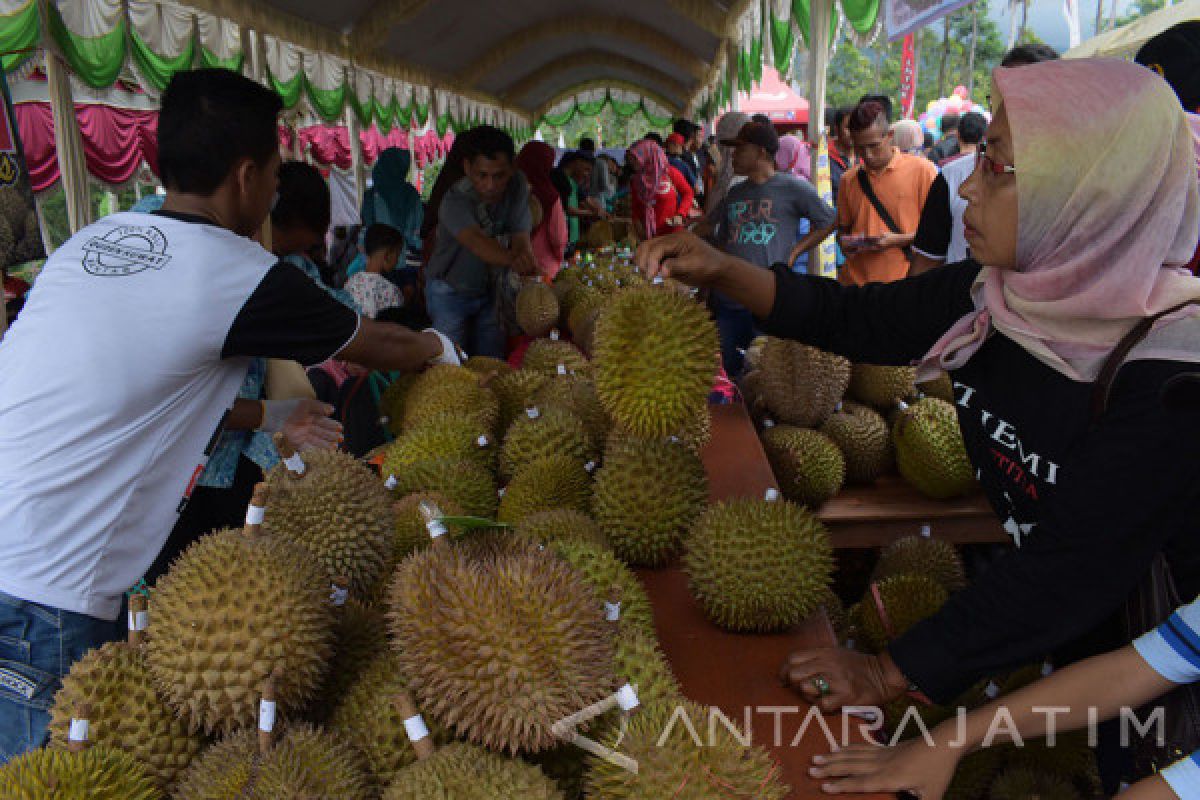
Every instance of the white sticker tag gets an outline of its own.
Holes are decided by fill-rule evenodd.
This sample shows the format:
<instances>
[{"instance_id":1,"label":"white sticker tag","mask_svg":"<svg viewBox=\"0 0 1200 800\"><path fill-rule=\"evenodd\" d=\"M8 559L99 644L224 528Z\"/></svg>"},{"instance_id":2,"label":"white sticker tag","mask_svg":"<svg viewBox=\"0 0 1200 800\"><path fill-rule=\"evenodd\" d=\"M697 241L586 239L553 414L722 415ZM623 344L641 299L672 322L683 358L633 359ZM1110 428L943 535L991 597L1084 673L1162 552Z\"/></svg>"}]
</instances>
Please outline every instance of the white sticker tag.
<instances>
[{"instance_id":1,"label":"white sticker tag","mask_svg":"<svg viewBox=\"0 0 1200 800\"><path fill-rule=\"evenodd\" d=\"M498 496L502 498L505 495L506 491L506 487L500 487L498 490Z\"/></svg>"},{"instance_id":2,"label":"white sticker tag","mask_svg":"<svg viewBox=\"0 0 1200 800\"><path fill-rule=\"evenodd\" d=\"M526 413L529 419L534 420L538 419L540 417L540 413L539 409L535 407L530 408L526 409Z\"/></svg>"},{"instance_id":3,"label":"white sticker tag","mask_svg":"<svg viewBox=\"0 0 1200 800\"><path fill-rule=\"evenodd\" d=\"M349 592L348 589L340 587L335 584L331 584L330 599L334 607L341 607L345 605L348 599Z\"/></svg>"},{"instance_id":4,"label":"white sticker tag","mask_svg":"<svg viewBox=\"0 0 1200 800\"><path fill-rule=\"evenodd\" d=\"M611 602L607 601L604 603L605 609L605 620L609 622L615 622L620 620L621 614L621 602Z\"/></svg>"},{"instance_id":5,"label":"white sticker tag","mask_svg":"<svg viewBox=\"0 0 1200 800\"><path fill-rule=\"evenodd\" d=\"M1042 676L1045 677L1051 675L1054 671L1054 666L1047 661L1043 663L1041 671Z\"/></svg>"},{"instance_id":6,"label":"white sticker tag","mask_svg":"<svg viewBox=\"0 0 1200 800\"><path fill-rule=\"evenodd\" d=\"M404 720L404 727L409 740L414 744L426 738L430 735L429 730L425 722L421 716L417 715Z\"/></svg>"},{"instance_id":7,"label":"white sticker tag","mask_svg":"<svg viewBox=\"0 0 1200 800\"><path fill-rule=\"evenodd\" d=\"M595 470L597 465L595 461L588 461L584 466L586 472L591 473Z\"/></svg>"},{"instance_id":8,"label":"white sticker tag","mask_svg":"<svg viewBox=\"0 0 1200 800\"><path fill-rule=\"evenodd\" d=\"M143 631L147 630L148 624L148 611L134 611L130 610L128 614L128 622L129 630L134 631Z\"/></svg>"},{"instance_id":9,"label":"white sticker tag","mask_svg":"<svg viewBox=\"0 0 1200 800\"><path fill-rule=\"evenodd\" d=\"M549 338L553 341L560 341L560 334L557 329L553 329L550 333Z\"/></svg>"},{"instance_id":10,"label":"white sticker tag","mask_svg":"<svg viewBox=\"0 0 1200 800\"><path fill-rule=\"evenodd\" d=\"M924 538L931 538L932 534L932 528L930 524L925 524L921 526L920 535Z\"/></svg>"},{"instance_id":11,"label":"white sticker tag","mask_svg":"<svg viewBox=\"0 0 1200 800\"><path fill-rule=\"evenodd\" d=\"M480 435L476 441L477 445L482 448L489 446L490 440L487 435Z\"/></svg>"},{"instance_id":12,"label":"white sticker tag","mask_svg":"<svg viewBox=\"0 0 1200 800\"><path fill-rule=\"evenodd\" d=\"M628 683L617 690L616 695L617 703L621 710L627 712L631 711L641 704L635 689Z\"/></svg>"},{"instance_id":13,"label":"white sticker tag","mask_svg":"<svg viewBox=\"0 0 1200 800\"><path fill-rule=\"evenodd\" d=\"M768 488L765 493L765 501L769 503L778 502L780 495L779 490L775 488Z\"/></svg>"},{"instance_id":14,"label":"white sticker tag","mask_svg":"<svg viewBox=\"0 0 1200 800\"><path fill-rule=\"evenodd\" d=\"M84 742L88 741L89 733L89 720L85 719L76 719L72 718L69 725L68 740L74 742Z\"/></svg>"},{"instance_id":15,"label":"white sticker tag","mask_svg":"<svg viewBox=\"0 0 1200 800\"><path fill-rule=\"evenodd\" d=\"M567 371L566 366L562 364L558 364L556 369L559 376L563 376L567 375Z\"/></svg>"},{"instance_id":16,"label":"white sticker tag","mask_svg":"<svg viewBox=\"0 0 1200 800\"><path fill-rule=\"evenodd\" d=\"M769 429L775 427L775 422L771 419L768 418L763 420L762 424L764 429Z\"/></svg>"},{"instance_id":17,"label":"white sticker tag","mask_svg":"<svg viewBox=\"0 0 1200 800\"><path fill-rule=\"evenodd\" d=\"M381 426L385 427L389 425L391 421L389 417L385 415L380 417L378 421Z\"/></svg>"},{"instance_id":18,"label":"white sticker tag","mask_svg":"<svg viewBox=\"0 0 1200 800\"><path fill-rule=\"evenodd\" d=\"M386 489L390 491L395 489L398 485L398 481L394 475L389 475L384 484Z\"/></svg>"},{"instance_id":19,"label":"white sticker tag","mask_svg":"<svg viewBox=\"0 0 1200 800\"><path fill-rule=\"evenodd\" d=\"M306 471L306 465L299 453L295 453L290 457L283 460L289 470L299 475L303 475Z\"/></svg>"},{"instance_id":20,"label":"white sticker tag","mask_svg":"<svg viewBox=\"0 0 1200 800\"><path fill-rule=\"evenodd\" d=\"M426 527L431 539L436 539L446 534L448 530L444 524L439 520L435 519L428 522Z\"/></svg>"},{"instance_id":21,"label":"white sticker tag","mask_svg":"<svg viewBox=\"0 0 1200 800\"><path fill-rule=\"evenodd\" d=\"M659 275L652 280L652 285L662 285L664 282L663 276Z\"/></svg>"},{"instance_id":22,"label":"white sticker tag","mask_svg":"<svg viewBox=\"0 0 1200 800\"><path fill-rule=\"evenodd\" d=\"M994 699L1000 695L1000 687L993 681L990 680L984 691L985 695L990 699Z\"/></svg>"},{"instance_id":23,"label":"white sticker tag","mask_svg":"<svg viewBox=\"0 0 1200 800\"><path fill-rule=\"evenodd\" d=\"M274 730L276 718L276 702L263 699L265 700L260 700L258 720L258 730L269 733Z\"/></svg>"},{"instance_id":24,"label":"white sticker tag","mask_svg":"<svg viewBox=\"0 0 1200 800\"><path fill-rule=\"evenodd\" d=\"M671 435L667 437L667 441L672 444L678 444L682 441L680 437L676 435Z\"/></svg>"},{"instance_id":25,"label":"white sticker tag","mask_svg":"<svg viewBox=\"0 0 1200 800\"><path fill-rule=\"evenodd\" d=\"M245 521L247 525L262 525L265 518L265 506L248 505Z\"/></svg>"}]
</instances>

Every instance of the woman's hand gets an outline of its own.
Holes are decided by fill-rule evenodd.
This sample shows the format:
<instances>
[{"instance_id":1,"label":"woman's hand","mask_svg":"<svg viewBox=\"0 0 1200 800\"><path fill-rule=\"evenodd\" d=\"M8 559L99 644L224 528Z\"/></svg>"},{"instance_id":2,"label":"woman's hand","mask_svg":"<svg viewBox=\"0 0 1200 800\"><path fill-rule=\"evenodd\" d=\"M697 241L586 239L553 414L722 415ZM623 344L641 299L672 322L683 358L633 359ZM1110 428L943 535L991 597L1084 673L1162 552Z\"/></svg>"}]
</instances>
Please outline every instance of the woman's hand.
<instances>
[{"instance_id":1,"label":"woman's hand","mask_svg":"<svg viewBox=\"0 0 1200 800\"><path fill-rule=\"evenodd\" d=\"M965 751L943 745L933 746L923 736L892 747L870 746L856 746L822 756L815 756L809 772L810 777L822 780L822 791L828 794L906 791L923 800L941 800Z\"/></svg>"},{"instance_id":2,"label":"woman's hand","mask_svg":"<svg viewBox=\"0 0 1200 800\"><path fill-rule=\"evenodd\" d=\"M343 440L342 425L329 417L336 410L331 405L309 398L264 401L264 418L260 430L267 432L282 432L297 450L316 449L335 450Z\"/></svg>"},{"instance_id":3,"label":"woman's hand","mask_svg":"<svg viewBox=\"0 0 1200 800\"><path fill-rule=\"evenodd\" d=\"M907 689L907 681L887 656L868 655L841 648L828 648L793 652L781 669L781 677L785 684L797 690L811 703L826 713L833 713L846 706L877 707L902 695Z\"/></svg>"},{"instance_id":4,"label":"woman's hand","mask_svg":"<svg viewBox=\"0 0 1200 800\"><path fill-rule=\"evenodd\" d=\"M651 279L658 277L673 278L686 284L701 287L710 285L720 277L725 267L726 259L724 255L690 232L682 231L644 241L637 250L634 259L639 268Z\"/></svg>"}]
</instances>

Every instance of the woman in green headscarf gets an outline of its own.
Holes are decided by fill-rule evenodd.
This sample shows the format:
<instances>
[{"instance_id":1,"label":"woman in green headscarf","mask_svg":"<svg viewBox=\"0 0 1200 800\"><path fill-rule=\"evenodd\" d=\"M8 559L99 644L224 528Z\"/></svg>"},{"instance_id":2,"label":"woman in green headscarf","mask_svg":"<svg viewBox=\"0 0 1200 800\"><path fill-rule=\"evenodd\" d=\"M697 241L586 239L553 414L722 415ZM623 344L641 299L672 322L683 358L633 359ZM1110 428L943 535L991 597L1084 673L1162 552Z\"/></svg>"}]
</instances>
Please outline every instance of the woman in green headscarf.
<instances>
[{"instance_id":1,"label":"woman in green headscarf","mask_svg":"<svg viewBox=\"0 0 1200 800\"><path fill-rule=\"evenodd\" d=\"M404 235L408 248L414 252L421 252L420 228L423 217L423 210L420 195L407 179L411 163L411 151L393 147L381 151L372 172L372 187L365 192L361 214L364 229L376 223L386 224L400 231Z\"/></svg>"}]
</instances>

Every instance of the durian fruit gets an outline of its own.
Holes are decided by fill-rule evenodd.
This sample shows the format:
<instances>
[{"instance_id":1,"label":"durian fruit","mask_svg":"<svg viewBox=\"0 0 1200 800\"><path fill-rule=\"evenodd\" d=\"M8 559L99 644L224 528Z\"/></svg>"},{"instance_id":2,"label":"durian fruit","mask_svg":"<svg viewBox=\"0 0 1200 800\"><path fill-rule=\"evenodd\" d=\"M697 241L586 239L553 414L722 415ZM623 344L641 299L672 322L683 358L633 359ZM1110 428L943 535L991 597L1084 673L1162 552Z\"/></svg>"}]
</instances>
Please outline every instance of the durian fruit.
<instances>
[{"instance_id":1,"label":"durian fruit","mask_svg":"<svg viewBox=\"0 0 1200 800\"><path fill-rule=\"evenodd\" d=\"M535 766L457 741L440 749L434 755L402 771L384 793L382 800L504 800L562 800L563 796L551 779Z\"/></svg>"},{"instance_id":2,"label":"durian fruit","mask_svg":"<svg viewBox=\"0 0 1200 800\"><path fill-rule=\"evenodd\" d=\"M595 331L595 384L602 404L616 422L626 430L644 439L673 435L692 421L697 407L706 401L717 371L719 346L716 327L706 310L687 296L652 287L617 292L598 320Z\"/></svg>"},{"instance_id":3,"label":"durian fruit","mask_svg":"<svg viewBox=\"0 0 1200 800\"><path fill-rule=\"evenodd\" d=\"M257 732L253 730L238 732L227 737L206 751L185 775L175 795L175 800L307 800L311 798L364 798L370 796L368 776L360 754L336 736L305 725L294 725L265 753L260 753Z\"/></svg>"},{"instance_id":4,"label":"durian fruit","mask_svg":"<svg viewBox=\"0 0 1200 800\"><path fill-rule=\"evenodd\" d=\"M746 370L757 370L761 367L762 361L762 354L765 346L770 337L766 336L756 336L750 343L746 349L744 356L744 363Z\"/></svg>"},{"instance_id":5,"label":"durian fruit","mask_svg":"<svg viewBox=\"0 0 1200 800\"><path fill-rule=\"evenodd\" d=\"M421 503L431 504L445 516L457 516L462 514L462 508L446 494L435 491L430 492L418 492L408 495L396 502L394 507L395 517L395 533L390 554L384 571L385 579L380 583L385 586L397 565L413 551L422 549L430 543L431 538L426 521L420 510Z\"/></svg>"},{"instance_id":6,"label":"durian fruit","mask_svg":"<svg viewBox=\"0 0 1200 800\"><path fill-rule=\"evenodd\" d=\"M931 380L916 384L916 388L924 395L937 398L952 404L956 401L953 382L948 373L943 371Z\"/></svg>"},{"instance_id":7,"label":"durian fruit","mask_svg":"<svg viewBox=\"0 0 1200 800\"><path fill-rule=\"evenodd\" d=\"M988 796L994 800L1083 800L1083 797L1069 781L1052 773L1042 773L1031 769L1018 767L1009 767L999 774L992 783Z\"/></svg>"},{"instance_id":8,"label":"durian fruit","mask_svg":"<svg viewBox=\"0 0 1200 800\"><path fill-rule=\"evenodd\" d=\"M935 614L947 600L948 595L945 589L932 578L921 575L898 575L879 582L878 588L887 622L882 619L872 591L868 590L861 603L863 632L866 642L877 651L882 651L892 639L901 636L920 621Z\"/></svg>"},{"instance_id":9,"label":"durian fruit","mask_svg":"<svg viewBox=\"0 0 1200 800\"><path fill-rule=\"evenodd\" d=\"M14 259L18 262L25 262L45 257L44 246L36 213L31 209L27 213L24 219L23 234L16 244Z\"/></svg>"},{"instance_id":10,"label":"durian fruit","mask_svg":"<svg viewBox=\"0 0 1200 800\"><path fill-rule=\"evenodd\" d=\"M559 366L563 368L566 374L586 374L589 369L588 359L578 347L567 341L548 339L537 339L531 343L525 354L521 368L549 377L560 375Z\"/></svg>"},{"instance_id":11,"label":"durian fruit","mask_svg":"<svg viewBox=\"0 0 1200 800\"><path fill-rule=\"evenodd\" d=\"M495 468L498 446L491 433L481 428L473 418L446 413L402 434L386 448L380 473L385 476L400 474L417 462L443 459L476 461L481 466L490 470Z\"/></svg>"},{"instance_id":12,"label":"durian fruit","mask_svg":"<svg viewBox=\"0 0 1200 800\"><path fill-rule=\"evenodd\" d=\"M414 555L402 565L392 585L390 624L400 664L427 716L471 742L512 754L545 750L560 743L550 729L555 722L608 696L613 687L611 637L592 591L570 565L538 547L510 545L506 547L484 546L433 547Z\"/></svg>"},{"instance_id":13,"label":"durian fruit","mask_svg":"<svg viewBox=\"0 0 1200 800\"><path fill-rule=\"evenodd\" d=\"M671 798L675 800L720 800L732 797L752 797L758 800L782 800L790 790L779 777L780 770L766 751L756 746L744 747L722 723L709 727L709 710L687 700L643 706L631 717L619 745L619 751L638 762L638 772L634 774L606 759L592 759L587 781L586 797L590 800L621 800ZM612 744L619 734L613 734Z\"/></svg>"},{"instance_id":14,"label":"durian fruit","mask_svg":"<svg viewBox=\"0 0 1200 800\"><path fill-rule=\"evenodd\" d=\"M613 670L618 684L627 683L635 687L641 705L652 705L682 698L681 689L665 656L661 651L655 638L637 627L626 625L622 619L620 630L615 639ZM607 724L613 720L601 718Z\"/></svg>"},{"instance_id":15,"label":"durian fruit","mask_svg":"<svg viewBox=\"0 0 1200 800\"><path fill-rule=\"evenodd\" d=\"M868 364L853 364L848 391L849 396L868 406L880 409L891 409L899 402L912 400L917 393L915 385L916 368L904 366L884 366Z\"/></svg>"},{"instance_id":16,"label":"durian fruit","mask_svg":"<svg viewBox=\"0 0 1200 800\"><path fill-rule=\"evenodd\" d=\"M760 370L745 369L738 383L745 406L752 415L757 416L766 410L763 386L765 379L764 373Z\"/></svg>"},{"instance_id":17,"label":"durian fruit","mask_svg":"<svg viewBox=\"0 0 1200 800\"><path fill-rule=\"evenodd\" d=\"M976 487L975 470L968 457L955 410L951 404L935 398L927 397L901 411L894 422L893 435L898 469L903 477L923 494L936 499L945 499L967 494Z\"/></svg>"},{"instance_id":18,"label":"durian fruit","mask_svg":"<svg viewBox=\"0 0 1200 800\"><path fill-rule=\"evenodd\" d=\"M551 287L539 281L530 281L523 284L516 297L515 304L516 321L527 336L540 337L547 335L557 325L560 315L560 310L558 298Z\"/></svg>"},{"instance_id":19,"label":"durian fruit","mask_svg":"<svg viewBox=\"0 0 1200 800\"><path fill-rule=\"evenodd\" d=\"M1023 741L1023 747L1010 746L1009 762L1011 766L1025 769L1040 775L1053 775L1070 782L1076 787L1086 789L1090 797L1093 788L1099 788L1100 779L1093 750L1088 745L1087 733L1083 731L1072 731L1057 734L1054 746L1049 746L1045 738L1041 738Z\"/></svg>"},{"instance_id":20,"label":"durian fruit","mask_svg":"<svg viewBox=\"0 0 1200 800\"><path fill-rule=\"evenodd\" d=\"M961 760L945 795L945 800L985 800L990 797L989 788L1004 765L1006 752L1006 747L991 747L975 751L967 755Z\"/></svg>"},{"instance_id":21,"label":"durian fruit","mask_svg":"<svg viewBox=\"0 0 1200 800\"><path fill-rule=\"evenodd\" d=\"M492 473L474 461L444 459L416 463L395 477L397 482L395 492L400 497L419 492L438 493L447 497L468 515L490 518L495 514L497 502L497 487Z\"/></svg>"},{"instance_id":22,"label":"durian fruit","mask_svg":"<svg viewBox=\"0 0 1200 800\"><path fill-rule=\"evenodd\" d=\"M406 674L394 652L384 650L364 665L356 681L352 683L331 715L328 729L363 754L373 786L380 790L389 785L403 769L413 764L418 757L405 732L404 717L395 701L399 694L410 689ZM435 725L430 730L435 742L444 742L450 738L442 727Z\"/></svg>"},{"instance_id":23,"label":"durian fruit","mask_svg":"<svg viewBox=\"0 0 1200 800\"><path fill-rule=\"evenodd\" d=\"M380 422L393 437L399 435L404 430L404 407L409 392L415 384L419 373L404 373L390 383L381 394L379 402Z\"/></svg>"},{"instance_id":24,"label":"durian fruit","mask_svg":"<svg viewBox=\"0 0 1200 800\"><path fill-rule=\"evenodd\" d=\"M584 243L588 248L597 249L613 245L617 240L612 223L602 219L593 221L588 227L584 237Z\"/></svg>"},{"instance_id":25,"label":"durian fruit","mask_svg":"<svg viewBox=\"0 0 1200 800\"><path fill-rule=\"evenodd\" d=\"M608 597L614 586L620 590L621 622L623 631L637 630L654 640L655 630L652 605L638 577L608 550L591 543L575 540L559 540L548 548L557 556L567 562L587 584L595 596L598 608Z\"/></svg>"},{"instance_id":26,"label":"durian fruit","mask_svg":"<svg viewBox=\"0 0 1200 800\"><path fill-rule=\"evenodd\" d=\"M842 488L846 473L845 459L837 445L827 436L818 431L786 425L777 425L764 431L761 438L768 459L786 498L815 509L837 494Z\"/></svg>"},{"instance_id":27,"label":"durian fruit","mask_svg":"<svg viewBox=\"0 0 1200 800\"><path fill-rule=\"evenodd\" d=\"M404 429L409 430L418 427L427 421L448 413L471 419L480 428L489 432L495 432L498 419L498 400L491 390L480 383L485 378L464 367L445 365L434 365L420 374L407 394L403 410Z\"/></svg>"},{"instance_id":28,"label":"durian fruit","mask_svg":"<svg viewBox=\"0 0 1200 800\"><path fill-rule=\"evenodd\" d=\"M908 536L896 540L883 549L871 577L872 582L899 575L920 575L931 578L940 584L950 593L958 591L966 586L965 568L956 548L951 543L925 536Z\"/></svg>"},{"instance_id":29,"label":"durian fruit","mask_svg":"<svg viewBox=\"0 0 1200 800\"><path fill-rule=\"evenodd\" d=\"M703 510L708 497L707 475L699 458L685 446L665 441L642 441L623 439L612 442L606 452L604 465L597 471L594 488L593 513L617 555L628 564L640 566L663 566L679 553L686 533Z\"/></svg>"},{"instance_id":30,"label":"durian fruit","mask_svg":"<svg viewBox=\"0 0 1200 800\"><path fill-rule=\"evenodd\" d=\"M73 664L54 697L49 723L50 747L58 749L67 748L70 723L76 708L88 707L89 739L96 745L127 753L137 760L160 790L167 792L205 745L205 739L194 732L159 698L146 665L143 648L131 642L111 642L90 651Z\"/></svg>"},{"instance_id":31,"label":"durian fruit","mask_svg":"<svg viewBox=\"0 0 1200 800\"><path fill-rule=\"evenodd\" d=\"M776 421L801 427L819 427L831 415L843 397L850 381L851 363L842 357L793 341L771 337L763 343L756 368L762 372L761 392L764 404Z\"/></svg>"},{"instance_id":32,"label":"durian fruit","mask_svg":"<svg viewBox=\"0 0 1200 800\"><path fill-rule=\"evenodd\" d=\"M493 357L476 355L470 357L463 363L464 367L481 376L496 375L503 375L515 370L507 361Z\"/></svg>"},{"instance_id":33,"label":"durian fruit","mask_svg":"<svg viewBox=\"0 0 1200 800\"><path fill-rule=\"evenodd\" d=\"M838 596L831 586L820 593L820 597L817 606L823 609L840 641L844 641L849 632L850 624L849 613Z\"/></svg>"},{"instance_id":34,"label":"durian fruit","mask_svg":"<svg viewBox=\"0 0 1200 800\"><path fill-rule=\"evenodd\" d=\"M552 456L565 456L584 463L598 459L598 454L581 420L568 410L558 407L541 408L533 406L511 423L505 435L499 458L499 471L502 479L510 479L524 466L540 459Z\"/></svg>"},{"instance_id":35,"label":"durian fruit","mask_svg":"<svg viewBox=\"0 0 1200 800\"><path fill-rule=\"evenodd\" d=\"M584 465L578 459L567 456L549 456L528 463L518 471L505 489L504 495L500 502L498 517L499 521L512 525L518 525L529 516L538 512L565 508L585 512L589 509L592 494L591 477Z\"/></svg>"},{"instance_id":36,"label":"durian fruit","mask_svg":"<svg viewBox=\"0 0 1200 800\"><path fill-rule=\"evenodd\" d=\"M281 713L302 709L321 683L332 646L333 618L329 600L330 581L308 551L282 538L265 534L249 535L235 529L208 534L189 547L159 580L149 602L149 617L153 622L146 648L146 663L164 701L184 718L190 729L220 734L254 725L260 693L267 678L279 667L284 671L275 688Z\"/></svg>"},{"instance_id":37,"label":"durian fruit","mask_svg":"<svg viewBox=\"0 0 1200 800\"><path fill-rule=\"evenodd\" d=\"M541 386L550 379L545 375L526 369L521 369L499 375L489 381L488 386L497 398L499 406L499 422L496 430L501 439L513 421L531 405L535 394Z\"/></svg>"},{"instance_id":38,"label":"durian fruit","mask_svg":"<svg viewBox=\"0 0 1200 800\"><path fill-rule=\"evenodd\" d=\"M815 611L829 589L834 565L832 547L826 529L815 516L802 507L786 501L739 499L715 504L703 514L692 529L687 542L684 564L694 596L711 621L727 630L751 632L773 632L793 627Z\"/></svg>"},{"instance_id":39,"label":"durian fruit","mask_svg":"<svg viewBox=\"0 0 1200 800\"><path fill-rule=\"evenodd\" d=\"M608 541L602 529L589 515L568 507L535 513L525 517L517 527L515 532L517 536L538 544L547 545L562 541L581 541L602 548L608 549Z\"/></svg>"},{"instance_id":40,"label":"durian fruit","mask_svg":"<svg viewBox=\"0 0 1200 800\"><path fill-rule=\"evenodd\" d=\"M328 578L343 576L349 580L349 588L357 595L366 596L381 577L391 538L391 498L377 474L349 454L338 451L313 450L302 453L305 472L297 477L284 462L277 465L266 474L270 495L263 525L265 532L282 538L307 550L325 570Z\"/></svg>"},{"instance_id":41,"label":"durian fruit","mask_svg":"<svg viewBox=\"0 0 1200 800\"><path fill-rule=\"evenodd\" d=\"M602 447L612 423L600 402L593 382L583 376L557 376L547 381L532 395L531 404L540 408L549 407L560 407L572 412L579 418L588 434L593 446Z\"/></svg>"},{"instance_id":42,"label":"durian fruit","mask_svg":"<svg viewBox=\"0 0 1200 800\"><path fill-rule=\"evenodd\" d=\"M322 721L329 715L366 668L377 656L389 654L386 621L383 609L377 605L367 605L350 597L336 612L338 618L335 625L334 654L330 661L325 682L319 694L319 699L315 705L313 716Z\"/></svg>"},{"instance_id":43,"label":"durian fruit","mask_svg":"<svg viewBox=\"0 0 1200 800\"><path fill-rule=\"evenodd\" d=\"M894 466L894 456L888 424L882 416L868 407L852 403L845 403L826 420L819 431L834 441L843 455L846 465L846 479L848 483L869 484L874 482Z\"/></svg>"},{"instance_id":44,"label":"durian fruit","mask_svg":"<svg viewBox=\"0 0 1200 800\"><path fill-rule=\"evenodd\" d=\"M77 753L56 749L36 749L14 758L0 768L0 796L8 800L161 800L164 796L153 780L132 755L107 747L92 747Z\"/></svg>"},{"instance_id":45,"label":"durian fruit","mask_svg":"<svg viewBox=\"0 0 1200 800\"><path fill-rule=\"evenodd\" d=\"M594 342L595 324L608 300L607 295L599 292L589 292L578 297L565 316L565 323L570 331L575 344L588 354L594 354Z\"/></svg>"}]
</instances>

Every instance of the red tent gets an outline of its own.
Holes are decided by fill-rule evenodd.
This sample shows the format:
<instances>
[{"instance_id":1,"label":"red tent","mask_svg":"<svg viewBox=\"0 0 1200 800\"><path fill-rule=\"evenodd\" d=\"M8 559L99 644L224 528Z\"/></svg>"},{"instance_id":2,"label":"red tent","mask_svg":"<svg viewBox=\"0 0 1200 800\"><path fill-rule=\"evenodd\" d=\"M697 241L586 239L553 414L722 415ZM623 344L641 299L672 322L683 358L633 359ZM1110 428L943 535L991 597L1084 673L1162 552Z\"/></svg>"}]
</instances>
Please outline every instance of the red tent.
<instances>
[{"instance_id":1,"label":"red tent","mask_svg":"<svg viewBox=\"0 0 1200 800\"><path fill-rule=\"evenodd\" d=\"M779 73L772 67L764 64L762 81L749 93L740 92L738 96L738 110L749 115L766 114L781 133L802 129L806 131L809 119L809 103L780 78Z\"/></svg>"}]
</instances>

